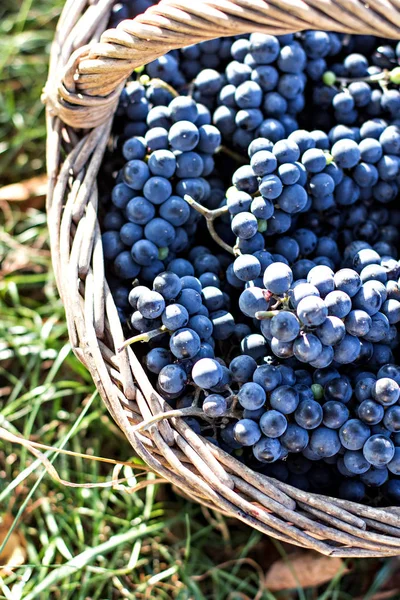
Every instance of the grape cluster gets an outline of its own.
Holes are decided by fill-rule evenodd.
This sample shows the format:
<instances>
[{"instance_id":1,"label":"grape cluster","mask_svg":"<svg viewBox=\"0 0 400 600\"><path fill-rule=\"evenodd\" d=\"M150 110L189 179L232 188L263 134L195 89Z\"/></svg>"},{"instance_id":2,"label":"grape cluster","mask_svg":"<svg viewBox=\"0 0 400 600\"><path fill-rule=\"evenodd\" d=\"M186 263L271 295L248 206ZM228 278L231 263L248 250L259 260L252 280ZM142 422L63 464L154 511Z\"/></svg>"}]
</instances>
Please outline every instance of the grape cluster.
<instances>
[{"instance_id":1,"label":"grape cluster","mask_svg":"<svg viewBox=\"0 0 400 600\"><path fill-rule=\"evenodd\" d=\"M164 270L164 262L170 253L182 252L188 245L188 235L198 216L183 198L186 193L198 201L204 201L210 192L210 187L204 177L214 169L213 154L220 145L221 137L216 127L207 123L207 115L202 114L195 101L187 97L176 97L166 106L151 108L146 115L149 128L144 137L134 136L123 143L122 154L126 161L117 178L117 182L112 191L111 200L114 206L122 212L123 223L118 231L109 231L103 234L103 243L105 258L113 262L113 269L116 276L122 279L133 279L140 275L145 281L151 281L156 274ZM147 111L148 102L144 96L144 87L139 85L135 89L139 96L130 106L137 107L144 99Z\"/></svg>"},{"instance_id":2,"label":"grape cluster","mask_svg":"<svg viewBox=\"0 0 400 600\"><path fill-rule=\"evenodd\" d=\"M228 191L227 205L232 218L232 230L238 238L238 249L245 247L254 252L261 249L263 242L257 233L264 232L267 237L287 233L301 213L309 214L310 210L320 214L333 209L352 206L360 199L365 202L390 203L398 196L400 181L400 128L375 119L365 122L361 128L335 127L327 135L322 131L295 130L286 138L273 143L269 138L255 138L248 148L250 164L239 167L233 175L234 188ZM305 247L302 255L310 254Z\"/></svg>"},{"instance_id":3,"label":"grape cluster","mask_svg":"<svg viewBox=\"0 0 400 600\"><path fill-rule=\"evenodd\" d=\"M194 97L213 111L213 122L221 131L224 142L245 151L255 136L264 137L276 142L298 128L296 117L305 108L305 90L308 77L312 80L321 78L327 67L324 57L330 54L336 54L341 46L339 38L334 34L322 32L307 32L303 34L278 36L256 33L235 39L231 46L231 56L233 60L227 64L224 74L212 67L202 70L194 80Z\"/></svg>"},{"instance_id":4,"label":"grape cluster","mask_svg":"<svg viewBox=\"0 0 400 600\"><path fill-rule=\"evenodd\" d=\"M172 400L182 395L190 382L208 381L207 374L203 380L195 365L205 359L211 360L217 373L211 376L211 385L206 385L207 389L216 388L224 389L230 382L230 377L226 378L227 369L222 366L223 361L214 360L214 349L216 344L228 339L235 331L235 321L229 310L229 296L220 289L221 282L213 270L219 270L219 262L217 258L201 248L194 246L194 267L186 259L175 259L169 263L168 270L157 275L152 283L152 289L139 284L131 289L128 300L133 312L130 319L130 326L137 333L131 341L142 341L151 342L153 347L144 357L144 363L149 372L157 375L157 388L167 399Z\"/></svg>"},{"instance_id":5,"label":"grape cluster","mask_svg":"<svg viewBox=\"0 0 400 600\"><path fill-rule=\"evenodd\" d=\"M288 467L299 460L293 455L299 455L305 472L311 470L315 461L326 460L327 464L336 466L338 473L347 477L361 476L358 482L363 485L380 486L388 480L389 474L400 475L400 451L394 444L399 441L400 421L400 408L397 403L400 395L399 378L400 368L391 365L381 368L376 376L370 373L359 374L352 383L349 377L340 375L336 369L317 369L314 374L314 384L308 373L300 370L296 371L289 367L266 365L257 366L256 360L247 355L234 358L228 367L231 373L231 388L223 394L213 394L207 395L202 406L206 415L215 418L232 417L234 403L241 407L241 418L228 424L221 432L222 445L233 448L250 448L254 458L260 463L272 463L288 457ZM218 367L212 359L201 359L194 368L194 381L200 387L207 390L213 386L218 375ZM310 485L299 485L306 490Z\"/></svg>"},{"instance_id":6,"label":"grape cluster","mask_svg":"<svg viewBox=\"0 0 400 600\"><path fill-rule=\"evenodd\" d=\"M384 258L366 244L358 250L359 244L354 244L347 248L347 263L352 266L334 271L327 265L310 266L306 260L302 266L302 278L295 279L292 270L286 263L274 261L273 256L265 251L249 255L241 255L234 261L232 270L237 279L248 282L239 299L239 307L246 316L260 321L260 331L270 345L272 351L279 359L294 357L301 362L307 363L316 368L325 368L334 361L339 364L348 364L361 360L380 365L393 361L392 351L399 345L396 325L400 320L400 306L398 290L400 269L400 263L389 256ZM265 269L262 279L258 277L261 270L261 262L270 263ZM299 267L300 260L294 267Z\"/></svg>"},{"instance_id":7,"label":"grape cluster","mask_svg":"<svg viewBox=\"0 0 400 600\"><path fill-rule=\"evenodd\" d=\"M399 45L366 36L347 36L317 31L279 36L255 34L209 41L171 52L136 71L122 93L113 128L114 145L100 171L103 244L107 276L127 336L154 387L195 431L253 469L307 491L329 494L357 501L400 504L400 369L399 365L400 265L398 253L400 218L398 204L400 184ZM113 8L112 25L155 3L151 0L121 2Z\"/></svg>"},{"instance_id":8,"label":"grape cluster","mask_svg":"<svg viewBox=\"0 0 400 600\"><path fill-rule=\"evenodd\" d=\"M390 121L400 119L400 92L396 88L400 81L400 43L395 49L388 45L379 46L371 56L370 62L364 54L356 53L348 54L342 62L333 64L323 75L321 84L313 90L314 102L324 108L332 110L334 122L347 125L352 125L372 117L380 117Z\"/></svg>"}]
</instances>

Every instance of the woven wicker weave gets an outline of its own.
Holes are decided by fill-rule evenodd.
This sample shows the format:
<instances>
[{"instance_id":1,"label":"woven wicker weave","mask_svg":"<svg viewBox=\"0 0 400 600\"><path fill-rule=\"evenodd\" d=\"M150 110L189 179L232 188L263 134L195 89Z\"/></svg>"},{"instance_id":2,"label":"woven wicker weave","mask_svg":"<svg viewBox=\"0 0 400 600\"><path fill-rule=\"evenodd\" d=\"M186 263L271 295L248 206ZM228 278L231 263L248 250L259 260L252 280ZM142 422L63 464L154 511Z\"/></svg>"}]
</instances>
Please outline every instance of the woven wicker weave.
<instances>
[{"instance_id":1,"label":"woven wicker weave","mask_svg":"<svg viewBox=\"0 0 400 600\"><path fill-rule=\"evenodd\" d=\"M88 369L109 411L139 456L156 472L171 482L187 496L227 515L235 517L261 531L278 539L334 556L355 557L400 555L400 508L379 509L341 500L308 493L254 472L196 434L173 411L164 421L153 417L171 409L154 389L131 348L116 354L124 339L116 308L105 277L102 244L97 216L98 198L96 178L109 137L113 115L124 82L134 68L150 61L172 49L217 37L259 31L281 34L307 29L317 29L400 38L400 0L317 0L164 0L133 21L124 21L116 29L105 31L114 0L67 0L57 30L52 50L49 77L44 94L47 107L49 188L47 209L53 265L58 288L65 306L71 344L77 357Z\"/></svg>"}]
</instances>

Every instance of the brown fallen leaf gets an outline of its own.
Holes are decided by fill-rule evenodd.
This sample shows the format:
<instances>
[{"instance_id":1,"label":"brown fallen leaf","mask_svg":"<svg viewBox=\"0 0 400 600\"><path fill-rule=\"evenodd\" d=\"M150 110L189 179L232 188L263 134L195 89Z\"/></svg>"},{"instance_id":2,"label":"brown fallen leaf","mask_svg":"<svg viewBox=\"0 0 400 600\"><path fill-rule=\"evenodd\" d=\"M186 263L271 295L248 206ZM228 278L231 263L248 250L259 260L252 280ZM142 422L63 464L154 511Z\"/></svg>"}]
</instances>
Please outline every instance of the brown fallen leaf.
<instances>
[{"instance_id":1,"label":"brown fallen leaf","mask_svg":"<svg viewBox=\"0 0 400 600\"><path fill-rule=\"evenodd\" d=\"M40 175L24 181L8 185L0 188L0 201L22 203L28 207L40 208L43 204L47 191L47 179L46 175Z\"/></svg>"},{"instance_id":2,"label":"brown fallen leaf","mask_svg":"<svg viewBox=\"0 0 400 600\"><path fill-rule=\"evenodd\" d=\"M340 558L323 556L311 551L302 551L290 554L286 560L281 559L272 564L265 576L265 587L271 591L278 591L291 589L299 587L316 587L330 581L339 574L343 574L349 571L342 560Z\"/></svg>"},{"instance_id":3,"label":"brown fallen leaf","mask_svg":"<svg viewBox=\"0 0 400 600\"><path fill-rule=\"evenodd\" d=\"M0 554L0 576L9 575L13 567L19 566L25 563L27 555L26 546L26 541L22 533L18 529L14 529L9 538L3 550ZM2 544L10 529L14 520L13 516L9 513L6 513L2 518L0 525L0 545Z\"/></svg>"}]
</instances>

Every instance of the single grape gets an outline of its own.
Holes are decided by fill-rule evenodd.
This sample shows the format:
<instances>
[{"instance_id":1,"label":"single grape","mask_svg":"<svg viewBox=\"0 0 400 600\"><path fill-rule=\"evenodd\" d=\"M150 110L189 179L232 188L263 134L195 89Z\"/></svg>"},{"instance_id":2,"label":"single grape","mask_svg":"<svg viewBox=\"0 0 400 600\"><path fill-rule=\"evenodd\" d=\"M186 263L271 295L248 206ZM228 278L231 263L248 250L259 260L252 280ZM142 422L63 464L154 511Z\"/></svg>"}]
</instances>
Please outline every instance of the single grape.
<instances>
[{"instance_id":1,"label":"single grape","mask_svg":"<svg viewBox=\"0 0 400 600\"><path fill-rule=\"evenodd\" d=\"M203 389L208 389L212 388L218 384L222 377L222 369L220 364L215 359L209 358L202 358L194 364L192 371L192 379L196 385Z\"/></svg>"},{"instance_id":2,"label":"single grape","mask_svg":"<svg viewBox=\"0 0 400 600\"><path fill-rule=\"evenodd\" d=\"M286 417L280 412L276 410L269 410L266 412L264 412L260 419L259 423L262 433L268 437L273 438L277 438L281 436L286 431L288 423Z\"/></svg>"},{"instance_id":3,"label":"single grape","mask_svg":"<svg viewBox=\"0 0 400 600\"><path fill-rule=\"evenodd\" d=\"M334 456L339 452L341 444L338 433L333 429L321 426L311 432L309 448L320 458L328 458Z\"/></svg>"},{"instance_id":4,"label":"single grape","mask_svg":"<svg viewBox=\"0 0 400 600\"><path fill-rule=\"evenodd\" d=\"M270 404L273 409L278 411L284 414L289 414L293 413L296 409L299 403L299 396L298 392L294 387L283 385L278 387L273 390L270 396Z\"/></svg>"},{"instance_id":5,"label":"single grape","mask_svg":"<svg viewBox=\"0 0 400 600\"><path fill-rule=\"evenodd\" d=\"M301 427L295 424L289 424L285 432L281 437L280 440L283 446L287 450L292 453L298 453L303 451L307 447L309 440L309 435L307 431Z\"/></svg>"},{"instance_id":6,"label":"single grape","mask_svg":"<svg viewBox=\"0 0 400 600\"><path fill-rule=\"evenodd\" d=\"M254 446L260 439L262 434L260 429L257 423L250 419L240 419L234 426L233 433L234 431L234 436L237 442L244 446Z\"/></svg>"},{"instance_id":7,"label":"single grape","mask_svg":"<svg viewBox=\"0 0 400 600\"><path fill-rule=\"evenodd\" d=\"M281 444L279 440L275 438L262 437L253 448L253 453L256 459L261 462L272 463L276 461L280 458L282 452L282 448Z\"/></svg>"},{"instance_id":8,"label":"single grape","mask_svg":"<svg viewBox=\"0 0 400 600\"><path fill-rule=\"evenodd\" d=\"M169 346L172 353L177 359L193 358L200 349L200 338L196 332L188 328L180 328L171 335Z\"/></svg>"},{"instance_id":9,"label":"single grape","mask_svg":"<svg viewBox=\"0 0 400 600\"><path fill-rule=\"evenodd\" d=\"M235 358L230 362L229 367L232 374L234 380L241 383L245 383L250 381L257 367L256 361L250 356L243 355Z\"/></svg>"},{"instance_id":10,"label":"single grape","mask_svg":"<svg viewBox=\"0 0 400 600\"><path fill-rule=\"evenodd\" d=\"M283 294L287 292L293 280L293 275L291 270L286 264L277 262L272 264L267 267L264 273L263 279L265 287L270 291L275 294Z\"/></svg>"},{"instance_id":11,"label":"single grape","mask_svg":"<svg viewBox=\"0 0 400 600\"><path fill-rule=\"evenodd\" d=\"M370 428L363 422L357 419L350 419L340 428L339 435L342 445L349 450L358 450L362 449L365 443L370 436Z\"/></svg>"},{"instance_id":12,"label":"single grape","mask_svg":"<svg viewBox=\"0 0 400 600\"><path fill-rule=\"evenodd\" d=\"M375 467L379 468L387 465L394 458L395 448L393 442L387 437L378 434L376 435L372 435L365 443L363 449L363 455L368 462Z\"/></svg>"}]
</instances>

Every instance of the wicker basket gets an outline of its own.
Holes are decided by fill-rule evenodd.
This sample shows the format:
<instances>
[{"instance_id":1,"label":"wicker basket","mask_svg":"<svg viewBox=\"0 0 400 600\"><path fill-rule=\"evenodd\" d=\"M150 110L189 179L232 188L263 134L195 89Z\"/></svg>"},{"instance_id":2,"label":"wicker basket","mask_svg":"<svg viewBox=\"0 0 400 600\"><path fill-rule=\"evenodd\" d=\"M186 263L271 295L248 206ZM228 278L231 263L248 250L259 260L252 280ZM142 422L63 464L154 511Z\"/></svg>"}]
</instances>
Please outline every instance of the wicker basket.
<instances>
[{"instance_id":1,"label":"wicker basket","mask_svg":"<svg viewBox=\"0 0 400 600\"><path fill-rule=\"evenodd\" d=\"M387 556L400 554L400 508L379 509L341 500L308 493L254 472L192 431L174 411L163 420L159 415L171 409L153 388L132 349L116 354L124 339L116 308L105 277L100 229L97 219L98 198L96 178L109 137L113 116L124 82L134 69L173 49L212 38L256 31L282 34L311 28L361 34L373 34L388 38L400 38L400 0L313 0L164 0L133 21L124 21L116 29L105 31L114 0L67 0L57 30L52 50L49 77L44 94L47 109L48 143L47 155L49 183L47 207L53 265L58 288L65 306L71 345L78 359L88 368L107 408L137 453L155 472L175 485L185 495L209 507L239 519L266 534L295 545L314 549L326 555L345 557Z\"/></svg>"}]
</instances>

